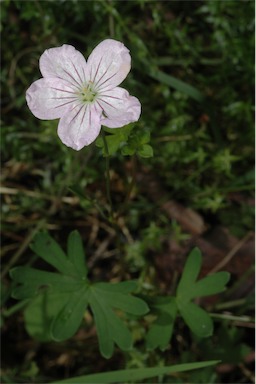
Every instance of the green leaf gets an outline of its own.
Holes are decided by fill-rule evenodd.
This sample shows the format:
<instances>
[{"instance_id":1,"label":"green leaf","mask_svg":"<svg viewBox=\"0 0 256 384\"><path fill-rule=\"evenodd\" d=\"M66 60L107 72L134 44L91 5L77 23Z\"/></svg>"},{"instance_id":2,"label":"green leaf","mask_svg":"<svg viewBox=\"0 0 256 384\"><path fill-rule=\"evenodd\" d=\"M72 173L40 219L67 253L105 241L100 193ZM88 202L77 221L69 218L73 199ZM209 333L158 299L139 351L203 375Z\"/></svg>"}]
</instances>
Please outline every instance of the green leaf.
<instances>
[{"instance_id":1,"label":"green leaf","mask_svg":"<svg viewBox=\"0 0 256 384\"><path fill-rule=\"evenodd\" d=\"M155 68L151 68L149 71L149 75L154 79L175 89L180 92L185 94L189 96L200 103L204 101L205 98L203 94L198 90L194 87L189 84L178 79Z\"/></svg>"},{"instance_id":2,"label":"green leaf","mask_svg":"<svg viewBox=\"0 0 256 384\"><path fill-rule=\"evenodd\" d=\"M144 301L140 299L123 293L109 292L103 289L98 285L100 284L95 284L94 286L94 290L96 291L98 295L104 297L104 299L108 305L122 310L123 311L136 315L141 315L146 314L149 310L148 306L147 305ZM118 285L114 288L118 288L119 283L114 285Z\"/></svg>"},{"instance_id":3,"label":"green leaf","mask_svg":"<svg viewBox=\"0 0 256 384\"><path fill-rule=\"evenodd\" d=\"M189 302L182 305L181 306L178 302L178 307L181 314L181 315L188 326L191 330L193 332L199 337L208 337L212 335L213 331L213 323L211 318L208 313L198 306L191 302Z\"/></svg>"},{"instance_id":4,"label":"green leaf","mask_svg":"<svg viewBox=\"0 0 256 384\"><path fill-rule=\"evenodd\" d=\"M135 151L136 152L135 148L132 148L128 145L124 145L121 149L121 151L122 155L126 156L130 156L134 155Z\"/></svg>"},{"instance_id":5,"label":"green leaf","mask_svg":"<svg viewBox=\"0 0 256 384\"><path fill-rule=\"evenodd\" d=\"M63 307L69 299L66 293L52 293L50 294L47 290L33 299L24 311L25 328L30 335L36 339L43 342L52 340L50 329L51 329L51 324L54 318Z\"/></svg>"},{"instance_id":6,"label":"green leaf","mask_svg":"<svg viewBox=\"0 0 256 384\"><path fill-rule=\"evenodd\" d=\"M183 271L182 276L177 289L177 297L181 300L186 301L184 300L188 300L191 298L190 294L190 290L192 286L196 280L199 274L201 266L202 261L202 257L201 252L198 248L194 248L190 253L188 257L185 265Z\"/></svg>"},{"instance_id":7,"label":"green leaf","mask_svg":"<svg viewBox=\"0 0 256 384\"><path fill-rule=\"evenodd\" d=\"M132 347L132 336L129 330L128 329L121 320L110 308L110 307L104 305L102 299L100 303L104 309L107 318L107 322L109 330L109 332L112 332L112 337L116 344L123 350L130 350Z\"/></svg>"},{"instance_id":8,"label":"green leaf","mask_svg":"<svg viewBox=\"0 0 256 384\"><path fill-rule=\"evenodd\" d=\"M102 355L107 358L112 356L114 348L114 341L122 350L129 350L132 345L132 336L130 332L124 324L111 308L113 308L137 315L141 315L147 313L149 309L146 303L140 299L132 296L126 293L134 289L136 285L134 282L127 282L123 283L118 283L114 284L100 283L95 284L90 287L90 293L91 293L89 301L94 317L98 334L100 349Z\"/></svg>"},{"instance_id":9,"label":"green leaf","mask_svg":"<svg viewBox=\"0 0 256 384\"><path fill-rule=\"evenodd\" d=\"M10 270L10 275L15 282L21 284L13 288L12 297L19 299L23 299L30 298L35 296L43 289L50 288L56 291L64 292L68 292L77 291L81 285L81 281L75 279L69 276L62 275L58 273L53 272L49 272L43 271L28 267L17 267Z\"/></svg>"},{"instance_id":10,"label":"green leaf","mask_svg":"<svg viewBox=\"0 0 256 384\"><path fill-rule=\"evenodd\" d=\"M105 137L107 143L108 149L108 153L109 155L113 155L118 150L120 146L124 145L127 141L130 134L130 133L134 127L134 125L133 124L129 124L125 126L120 128L105 128L104 126L104 131L110 134ZM96 146L102 149L103 153L104 157L105 156L107 155L102 137L98 137L96 141Z\"/></svg>"},{"instance_id":11,"label":"green leaf","mask_svg":"<svg viewBox=\"0 0 256 384\"><path fill-rule=\"evenodd\" d=\"M59 341L65 340L73 336L79 327L88 305L92 308L98 334L101 354L107 358L112 356L115 342L123 351L132 348L132 336L125 324L117 315L114 310L127 312L138 316L148 312L148 305L141 299L129 294L137 289L136 281L130 281L112 284L108 283L98 283L91 286L87 278L87 268L81 238L78 232L74 231L69 235L67 247L68 255L67 257L56 242L46 233L37 236L32 247L37 254L56 268L60 273L43 271L28 267L19 267L12 269L10 273L12 278L17 285L12 292L12 296L19 299L25 299L38 295L27 311L27 325L31 333L42 339L53 339ZM33 330L33 315L37 319ZM56 303L57 296L61 294L61 299ZM65 267L60 266L62 261Z\"/></svg>"},{"instance_id":12,"label":"green leaf","mask_svg":"<svg viewBox=\"0 0 256 384\"><path fill-rule=\"evenodd\" d=\"M74 266L76 271L78 275L83 276L87 276L88 270L86 264L85 254L81 237L78 231L74 231L72 232L71 232L68 238L67 253L69 259Z\"/></svg>"},{"instance_id":13,"label":"green leaf","mask_svg":"<svg viewBox=\"0 0 256 384\"><path fill-rule=\"evenodd\" d=\"M229 279L230 275L226 272L220 272L206 277L198 281L196 281L200 271L202 260L201 252L198 248L194 248L190 253L186 262L180 282L177 289L176 301L180 313L186 323L195 334L200 337L207 337L213 334L213 323L211 318L206 311L205 311L190 301L197 297L215 294L225 290L225 286Z\"/></svg>"},{"instance_id":14,"label":"green leaf","mask_svg":"<svg viewBox=\"0 0 256 384\"><path fill-rule=\"evenodd\" d=\"M190 370L199 369L218 364L220 360L210 361L192 363L161 367L157 366L157 367L146 368L130 369L115 371L106 372L77 377L72 378L51 383L54 384L63 384L68 383L75 384L93 384L102 383L106 384L110 383L131 382L140 381L146 379L152 378L163 375L174 374L180 372L185 372Z\"/></svg>"},{"instance_id":15,"label":"green leaf","mask_svg":"<svg viewBox=\"0 0 256 384\"><path fill-rule=\"evenodd\" d=\"M205 296L212 295L219 293L225 290L226 289L226 285L230 278L230 274L227 272L222 271L206 277L200 280L190 287L190 296L193 300L193 298Z\"/></svg>"},{"instance_id":16,"label":"green leaf","mask_svg":"<svg viewBox=\"0 0 256 384\"><path fill-rule=\"evenodd\" d=\"M153 157L154 153L153 154L153 149L150 145L146 144L144 144L138 151L138 153L141 157L146 158L148 158Z\"/></svg>"},{"instance_id":17,"label":"green leaf","mask_svg":"<svg viewBox=\"0 0 256 384\"><path fill-rule=\"evenodd\" d=\"M146 144L150 141L150 132L147 130L140 130L136 131L136 132L133 138L134 140L135 138L135 141L141 145Z\"/></svg>"},{"instance_id":18,"label":"green leaf","mask_svg":"<svg viewBox=\"0 0 256 384\"><path fill-rule=\"evenodd\" d=\"M56 268L60 272L66 274L71 274L75 271L72 265L68 260L67 257L61 248L55 240L46 232L40 232L35 236L31 245L31 249L39 256L48 263Z\"/></svg>"},{"instance_id":19,"label":"green leaf","mask_svg":"<svg viewBox=\"0 0 256 384\"><path fill-rule=\"evenodd\" d=\"M70 295L68 301L65 306L57 315L54 319L51 325L51 334L53 339L57 341L62 341L67 339L71 337L75 334L78 329L80 325L88 304L89 297L88 296L88 287L84 287L84 289L74 293Z\"/></svg>"},{"instance_id":20,"label":"green leaf","mask_svg":"<svg viewBox=\"0 0 256 384\"><path fill-rule=\"evenodd\" d=\"M127 281L116 283L107 283L101 282L94 285L95 286L100 289L109 292L125 293L129 293L133 292L137 289L138 283L134 280L129 280L131 281Z\"/></svg>"},{"instance_id":21,"label":"green leaf","mask_svg":"<svg viewBox=\"0 0 256 384\"><path fill-rule=\"evenodd\" d=\"M173 331L174 324L176 317L177 311L177 307L176 303L175 298L171 297L156 297L150 301L150 307L153 314L156 314L157 318L152 324L146 337L146 345L149 350L154 349L158 347L163 351L168 347Z\"/></svg>"},{"instance_id":22,"label":"green leaf","mask_svg":"<svg viewBox=\"0 0 256 384\"><path fill-rule=\"evenodd\" d=\"M103 357L108 358L112 356L114 349L114 343L113 338L111 335L112 333L109 327L107 316L107 315L104 310L105 308L98 303L97 298L95 301L95 299L90 302L90 304L97 330L99 345L100 351Z\"/></svg>"}]
</instances>

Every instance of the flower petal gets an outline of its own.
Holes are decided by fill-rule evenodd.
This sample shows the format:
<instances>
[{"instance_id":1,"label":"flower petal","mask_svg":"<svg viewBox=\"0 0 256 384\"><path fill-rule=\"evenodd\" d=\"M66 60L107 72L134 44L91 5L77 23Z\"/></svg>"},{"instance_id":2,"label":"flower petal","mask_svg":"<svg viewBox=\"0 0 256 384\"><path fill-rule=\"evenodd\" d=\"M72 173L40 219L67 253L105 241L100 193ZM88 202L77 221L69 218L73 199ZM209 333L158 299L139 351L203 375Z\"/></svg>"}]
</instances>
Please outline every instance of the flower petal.
<instances>
[{"instance_id":1,"label":"flower petal","mask_svg":"<svg viewBox=\"0 0 256 384\"><path fill-rule=\"evenodd\" d=\"M99 134L101 126L100 119L100 115L93 104L80 104L80 105L67 112L60 120L58 128L58 134L61 140L65 145L74 149L79 150L86 146L90 144L96 139Z\"/></svg>"},{"instance_id":2,"label":"flower petal","mask_svg":"<svg viewBox=\"0 0 256 384\"><path fill-rule=\"evenodd\" d=\"M64 44L60 47L55 48L51 48L45 51L40 58L39 64L42 75L46 78L52 77L59 78L65 80L74 87L80 87L85 83L86 75L86 61L83 55L77 50L73 46Z\"/></svg>"},{"instance_id":3,"label":"flower petal","mask_svg":"<svg viewBox=\"0 0 256 384\"><path fill-rule=\"evenodd\" d=\"M120 84L126 77L130 70L131 66L131 58L128 49L124 45L124 44L118 41L110 39L106 39L96 46L89 57L87 63L90 79L94 84L96 90L112 88Z\"/></svg>"},{"instance_id":4,"label":"flower petal","mask_svg":"<svg viewBox=\"0 0 256 384\"><path fill-rule=\"evenodd\" d=\"M26 98L28 106L32 113L38 118L44 120L49 120L59 118L63 115L68 108L74 104L78 104L77 96L69 84L64 81L54 78L49 79L43 78L36 81L30 86L26 92Z\"/></svg>"},{"instance_id":5,"label":"flower petal","mask_svg":"<svg viewBox=\"0 0 256 384\"><path fill-rule=\"evenodd\" d=\"M136 97L130 96L128 92L124 89L120 87L116 87L116 88L110 91L105 91L97 98L97 102L103 111L103 115L107 116L101 118L101 124L106 126L110 128L117 128L138 120L140 116L141 112L141 105L139 101Z\"/></svg>"}]
</instances>

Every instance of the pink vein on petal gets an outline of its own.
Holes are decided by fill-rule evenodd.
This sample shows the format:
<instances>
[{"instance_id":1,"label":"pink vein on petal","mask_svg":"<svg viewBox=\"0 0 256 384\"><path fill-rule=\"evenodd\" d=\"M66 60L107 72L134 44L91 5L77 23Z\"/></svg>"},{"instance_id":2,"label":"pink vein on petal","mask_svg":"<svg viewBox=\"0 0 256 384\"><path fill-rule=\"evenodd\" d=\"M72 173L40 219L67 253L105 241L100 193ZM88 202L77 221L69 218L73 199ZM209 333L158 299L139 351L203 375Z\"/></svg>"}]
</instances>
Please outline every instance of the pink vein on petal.
<instances>
[{"instance_id":1,"label":"pink vein on petal","mask_svg":"<svg viewBox=\"0 0 256 384\"><path fill-rule=\"evenodd\" d=\"M77 84L78 84L79 88L81 85L69 72L64 69L63 70L68 76L70 76L73 81ZM74 84L72 85L77 87L77 85Z\"/></svg>"},{"instance_id":2,"label":"pink vein on petal","mask_svg":"<svg viewBox=\"0 0 256 384\"><path fill-rule=\"evenodd\" d=\"M69 84L70 88L74 89L73 88L73 87L77 87L77 85L72 83L69 79L63 79L62 77L58 76L55 77L57 78L64 81L65 82L69 83L70 85ZM67 74L69 74L68 72Z\"/></svg>"},{"instance_id":3,"label":"pink vein on petal","mask_svg":"<svg viewBox=\"0 0 256 384\"><path fill-rule=\"evenodd\" d=\"M105 95L101 93L100 96L101 97L105 97L119 100L124 100L121 98L108 95Z\"/></svg>"},{"instance_id":4,"label":"pink vein on petal","mask_svg":"<svg viewBox=\"0 0 256 384\"><path fill-rule=\"evenodd\" d=\"M63 106L67 105L74 102L74 100L70 100L72 101L69 101L60 105L54 107L54 109L59 108ZM80 105L80 103L76 105L72 110L76 107Z\"/></svg>"},{"instance_id":5,"label":"pink vein on petal","mask_svg":"<svg viewBox=\"0 0 256 384\"><path fill-rule=\"evenodd\" d=\"M74 117L73 115L73 117L69 123L69 124L73 122L74 120L78 115L81 111L84 106L83 104L80 109L78 111ZM75 106L73 109L72 107L72 112L77 106L79 105Z\"/></svg>"},{"instance_id":6,"label":"pink vein on petal","mask_svg":"<svg viewBox=\"0 0 256 384\"><path fill-rule=\"evenodd\" d=\"M65 96L61 97L51 97L48 99L60 100L69 99L76 100L76 97L72 96L68 97L70 96Z\"/></svg>"},{"instance_id":7,"label":"pink vein on petal","mask_svg":"<svg viewBox=\"0 0 256 384\"><path fill-rule=\"evenodd\" d=\"M97 99L96 102L102 110L104 112L105 112L103 107L102 106Z\"/></svg>"},{"instance_id":8,"label":"pink vein on petal","mask_svg":"<svg viewBox=\"0 0 256 384\"><path fill-rule=\"evenodd\" d=\"M119 73L117 72L105 80L100 84L97 86L100 87L105 83L111 79Z\"/></svg>"},{"instance_id":9,"label":"pink vein on petal","mask_svg":"<svg viewBox=\"0 0 256 384\"><path fill-rule=\"evenodd\" d=\"M79 132L80 134L80 129L83 123L87 108L87 106L86 104L84 111L82 119L80 125Z\"/></svg>"},{"instance_id":10,"label":"pink vein on petal","mask_svg":"<svg viewBox=\"0 0 256 384\"><path fill-rule=\"evenodd\" d=\"M59 89L54 87L50 87L48 88L52 89L62 92L66 92L72 94L74 94L75 96L76 92L65 90Z\"/></svg>"},{"instance_id":11,"label":"pink vein on petal","mask_svg":"<svg viewBox=\"0 0 256 384\"><path fill-rule=\"evenodd\" d=\"M72 61L72 64L76 72L79 79L80 79L81 83L83 83L83 80L82 80L80 75L79 72L78 72L76 67Z\"/></svg>"},{"instance_id":12,"label":"pink vein on petal","mask_svg":"<svg viewBox=\"0 0 256 384\"><path fill-rule=\"evenodd\" d=\"M112 64L111 62L110 64L103 74L102 75L97 81L95 84L95 88L96 86L99 87L99 83L101 79L105 76ZM105 80L103 83L104 85Z\"/></svg>"},{"instance_id":13,"label":"pink vein on petal","mask_svg":"<svg viewBox=\"0 0 256 384\"><path fill-rule=\"evenodd\" d=\"M82 68L84 77L84 81L86 81L86 77L85 73L84 68Z\"/></svg>"},{"instance_id":14,"label":"pink vein on petal","mask_svg":"<svg viewBox=\"0 0 256 384\"><path fill-rule=\"evenodd\" d=\"M94 78L92 81L94 83L95 80L98 73L99 68L103 57L102 56L99 62L95 73ZM95 85L96 87L96 84Z\"/></svg>"},{"instance_id":15,"label":"pink vein on petal","mask_svg":"<svg viewBox=\"0 0 256 384\"><path fill-rule=\"evenodd\" d=\"M78 137L80 134L81 128L83 123L86 112L88 106L86 105L84 109L84 114L83 112L82 120L81 120L78 132ZM75 116L74 119L79 114L84 106L85 105L83 105ZM72 119L70 123L74 120Z\"/></svg>"},{"instance_id":16,"label":"pink vein on petal","mask_svg":"<svg viewBox=\"0 0 256 384\"><path fill-rule=\"evenodd\" d=\"M115 109L118 109L116 107L111 104L107 102L103 99L102 100L99 96L98 100L100 100L110 106Z\"/></svg>"}]
</instances>

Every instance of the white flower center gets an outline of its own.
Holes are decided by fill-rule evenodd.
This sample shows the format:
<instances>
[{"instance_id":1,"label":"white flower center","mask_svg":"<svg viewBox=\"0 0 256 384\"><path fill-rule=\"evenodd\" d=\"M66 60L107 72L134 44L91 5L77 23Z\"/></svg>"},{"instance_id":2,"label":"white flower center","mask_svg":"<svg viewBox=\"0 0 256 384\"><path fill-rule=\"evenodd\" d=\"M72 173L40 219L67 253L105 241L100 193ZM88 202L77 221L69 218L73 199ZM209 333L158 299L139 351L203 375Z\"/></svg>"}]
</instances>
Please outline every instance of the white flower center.
<instances>
[{"instance_id":1,"label":"white flower center","mask_svg":"<svg viewBox=\"0 0 256 384\"><path fill-rule=\"evenodd\" d=\"M97 95L97 92L95 91L93 83L90 80L87 84L83 85L81 89L79 91L79 99L84 103L92 103L95 99Z\"/></svg>"}]
</instances>

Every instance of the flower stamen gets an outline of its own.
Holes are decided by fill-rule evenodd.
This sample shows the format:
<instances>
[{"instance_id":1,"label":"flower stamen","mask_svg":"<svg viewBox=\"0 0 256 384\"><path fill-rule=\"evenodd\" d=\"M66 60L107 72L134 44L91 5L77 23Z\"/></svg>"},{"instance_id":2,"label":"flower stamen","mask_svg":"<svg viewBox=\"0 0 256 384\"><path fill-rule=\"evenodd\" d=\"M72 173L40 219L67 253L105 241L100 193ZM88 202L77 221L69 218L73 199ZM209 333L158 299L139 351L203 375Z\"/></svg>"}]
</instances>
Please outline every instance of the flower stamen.
<instances>
[{"instance_id":1,"label":"flower stamen","mask_svg":"<svg viewBox=\"0 0 256 384\"><path fill-rule=\"evenodd\" d=\"M84 103L92 103L95 99L97 95L97 93L94 89L93 83L90 81L80 89L79 94L79 99Z\"/></svg>"}]
</instances>

